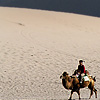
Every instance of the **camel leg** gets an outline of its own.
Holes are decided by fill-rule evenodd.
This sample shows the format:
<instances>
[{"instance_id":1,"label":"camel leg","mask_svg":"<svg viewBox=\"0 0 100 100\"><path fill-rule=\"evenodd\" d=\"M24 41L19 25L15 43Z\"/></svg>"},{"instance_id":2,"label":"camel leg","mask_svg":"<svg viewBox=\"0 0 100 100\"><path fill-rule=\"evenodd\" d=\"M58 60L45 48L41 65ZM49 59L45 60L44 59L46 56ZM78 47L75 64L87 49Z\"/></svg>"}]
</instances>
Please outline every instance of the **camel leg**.
<instances>
[{"instance_id":1,"label":"camel leg","mask_svg":"<svg viewBox=\"0 0 100 100\"><path fill-rule=\"evenodd\" d=\"M79 96L79 100L81 100L80 95L80 91L78 89L77 93Z\"/></svg>"},{"instance_id":2,"label":"camel leg","mask_svg":"<svg viewBox=\"0 0 100 100\"><path fill-rule=\"evenodd\" d=\"M72 89L71 94L69 100L73 99L72 98L72 95L74 91Z\"/></svg>"},{"instance_id":3,"label":"camel leg","mask_svg":"<svg viewBox=\"0 0 100 100\"><path fill-rule=\"evenodd\" d=\"M89 100L93 94L93 92L95 92L95 96L97 99L97 91L95 88L91 89L90 97Z\"/></svg>"},{"instance_id":4,"label":"camel leg","mask_svg":"<svg viewBox=\"0 0 100 100\"><path fill-rule=\"evenodd\" d=\"M91 99L91 97L93 94L93 89L91 89L91 91L89 99Z\"/></svg>"},{"instance_id":5,"label":"camel leg","mask_svg":"<svg viewBox=\"0 0 100 100\"><path fill-rule=\"evenodd\" d=\"M95 92L95 98L97 98L97 91L94 87L93 91Z\"/></svg>"},{"instance_id":6,"label":"camel leg","mask_svg":"<svg viewBox=\"0 0 100 100\"><path fill-rule=\"evenodd\" d=\"M91 92L90 91L90 95L89 99L91 99L92 94L93 96L94 84L91 82L88 87L89 88Z\"/></svg>"}]
</instances>

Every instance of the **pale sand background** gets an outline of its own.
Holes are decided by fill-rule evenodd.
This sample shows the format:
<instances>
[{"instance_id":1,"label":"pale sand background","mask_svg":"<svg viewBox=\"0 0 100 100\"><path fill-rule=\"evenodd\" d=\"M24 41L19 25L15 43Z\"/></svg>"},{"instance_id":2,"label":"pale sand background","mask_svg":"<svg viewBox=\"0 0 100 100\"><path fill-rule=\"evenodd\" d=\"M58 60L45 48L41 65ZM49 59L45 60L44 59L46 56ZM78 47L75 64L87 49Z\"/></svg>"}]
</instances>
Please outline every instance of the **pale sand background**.
<instances>
[{"instance_id":1,"label":"pale sand background","mask_svg":"<svg viewBox=\"0 0 100 100\"><path fill-rule=\"evenodd\" d=\"M2 8L1 6L0 11L0 98L4 100L10 99L11 100L15 100L13 99L20 100L38 100L55 99L59 100L60 99L64 100L69 98L70 92L70 91L65 90L62 85L59 77L62 73L63 71L67 71L71 75L73 72L77 67L78 61L79 59L83 59L86 61L85 65L87 70L93 75L96 76L97 81L95 84L96 89L98 90L98 99L99 100L100 100L100 18L93 17L73 14L67 13L52 12L48 11L35 10L12 8ZM87 99L89 96L90 92L88 89L84 89L82 90L81 91L81 97L85 99L81 99L84 100L89 100ZM78 97L76 93L72 97L77 100ZM94 94L91 100L98 100L96 99L94 99Z\"/></svg>"}]
</instances>

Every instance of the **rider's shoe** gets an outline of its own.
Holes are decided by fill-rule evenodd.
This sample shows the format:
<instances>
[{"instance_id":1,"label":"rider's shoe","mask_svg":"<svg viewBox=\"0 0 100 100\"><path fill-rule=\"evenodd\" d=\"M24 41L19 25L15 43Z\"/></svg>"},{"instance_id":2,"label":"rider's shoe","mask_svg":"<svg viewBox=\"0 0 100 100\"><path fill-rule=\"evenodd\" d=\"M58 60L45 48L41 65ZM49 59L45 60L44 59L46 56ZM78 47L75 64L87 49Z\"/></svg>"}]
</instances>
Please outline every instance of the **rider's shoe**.
<instances>
[{"instance_id":1,"label":"rider's shoe","mask_svg":"<svg viewBox=\"0 0 100 100\"><path fill-rule=\"evenodd\" d=\"M82 84L82 81L80 81L80 84Z\"/></svg>"}]
</instances>

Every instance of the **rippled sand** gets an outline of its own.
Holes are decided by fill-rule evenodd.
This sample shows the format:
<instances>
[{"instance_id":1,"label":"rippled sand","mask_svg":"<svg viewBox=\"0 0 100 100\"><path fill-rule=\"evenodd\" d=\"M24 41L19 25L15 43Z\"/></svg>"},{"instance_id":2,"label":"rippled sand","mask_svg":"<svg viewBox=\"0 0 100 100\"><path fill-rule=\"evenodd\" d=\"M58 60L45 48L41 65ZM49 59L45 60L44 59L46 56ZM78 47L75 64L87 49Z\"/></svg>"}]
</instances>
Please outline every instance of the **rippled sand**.
<instances>
[{"instance_id":1,"label":"rippled sand","mask_svg":"<svg viewBox=\"0 0 100 100\"><path fill-rule=\"evenodd\" d=\"M100 100L100 44L100 18L93 17L73 14L69 13L64 13L47 11L37 10L33 10L17 8L2 8L1 6L0 11L0 98L3 100L8 100L6 99L15 100L64 100L68 99L70 95L70 91L64 89L59 78L63 71L67 71L71 75L77 67L79 59L84 59L86 68L91 74L91 75L96 76L97 81L95 84L95 86L98 91L98 99L94 99L94 94L91 100ZM82 100L88 100L89 94L90 96L90 92L87 88L81 90L81 94ZM79 100L76 92L73 96L73 100Z\"/></svg>"}]
</instances>

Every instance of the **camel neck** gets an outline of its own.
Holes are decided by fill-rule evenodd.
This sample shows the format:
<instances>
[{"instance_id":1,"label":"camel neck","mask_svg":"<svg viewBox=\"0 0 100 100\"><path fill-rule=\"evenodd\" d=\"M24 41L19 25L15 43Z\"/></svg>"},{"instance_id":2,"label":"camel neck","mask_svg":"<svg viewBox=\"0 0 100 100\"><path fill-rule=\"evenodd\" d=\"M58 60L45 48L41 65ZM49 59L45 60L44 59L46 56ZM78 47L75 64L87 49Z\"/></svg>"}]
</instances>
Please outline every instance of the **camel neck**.
<instances>
[{"instance_id":1,"label":"camel neck","mask_svg":"<svg viewBox=\"0 0 100 100\"><path fill-rule=\"evenodd\" d=\"M71 89L72 87L71 77L70 76L68 77L67 78L62 80L63 86L67 89Z\"/></svg>"}]
</instances>

